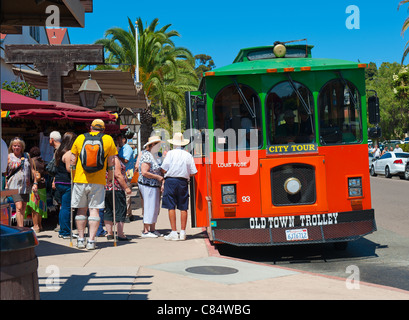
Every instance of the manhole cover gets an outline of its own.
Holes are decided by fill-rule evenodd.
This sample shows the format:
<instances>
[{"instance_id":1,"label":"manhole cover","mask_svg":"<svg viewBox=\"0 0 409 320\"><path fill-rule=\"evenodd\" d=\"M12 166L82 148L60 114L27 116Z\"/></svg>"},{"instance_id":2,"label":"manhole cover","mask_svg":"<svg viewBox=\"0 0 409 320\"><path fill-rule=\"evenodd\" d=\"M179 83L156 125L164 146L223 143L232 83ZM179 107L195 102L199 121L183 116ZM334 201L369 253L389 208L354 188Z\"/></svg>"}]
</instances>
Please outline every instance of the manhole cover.
<instances>
[{"instance_id":1,"label":"manhole cover","mask_svg":"<svg viewBox=\"0 0 409 320\"><path fill-rule=\"evenodd\" d=\"M238 271L237 269L228 267L220 266L198 266L194 267L190 267L184 270L191 273L207 275L225 275L237 273Z\"/></svg>"}]
</instances>

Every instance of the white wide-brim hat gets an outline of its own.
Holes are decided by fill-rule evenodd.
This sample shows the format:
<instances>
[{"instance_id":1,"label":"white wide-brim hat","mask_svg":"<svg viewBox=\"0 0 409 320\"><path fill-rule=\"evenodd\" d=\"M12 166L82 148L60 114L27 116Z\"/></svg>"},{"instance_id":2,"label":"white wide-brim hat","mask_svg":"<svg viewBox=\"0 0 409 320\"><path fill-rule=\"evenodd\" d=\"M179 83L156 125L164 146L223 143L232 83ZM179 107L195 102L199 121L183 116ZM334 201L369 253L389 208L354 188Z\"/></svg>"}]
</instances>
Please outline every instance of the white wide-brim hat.
<instances>
[{"instance_id":1,"label":"white wide-brim hat","mask_svg":"<svg viewBox=\"0 0 409 320\"><path fill-rule=\"evenodd\" d=\"M171 140L166 140L170 143L177 146L186 146L191 141L188 139L184 139L183 134L180 132L176 132Z\"/></svg>"},{"instance_id":2,"label":"white wide-brim hat","mask_svg":"<svg viewBox=\"0 0 409 320\"><path fill-rule=\"evenodd\" d=\"M149 136L148 142L142 147L144 148L149 145L157 142L162 142L162 141L159 136L151 136L150 138Z\"/></svg>"}]
</instances>

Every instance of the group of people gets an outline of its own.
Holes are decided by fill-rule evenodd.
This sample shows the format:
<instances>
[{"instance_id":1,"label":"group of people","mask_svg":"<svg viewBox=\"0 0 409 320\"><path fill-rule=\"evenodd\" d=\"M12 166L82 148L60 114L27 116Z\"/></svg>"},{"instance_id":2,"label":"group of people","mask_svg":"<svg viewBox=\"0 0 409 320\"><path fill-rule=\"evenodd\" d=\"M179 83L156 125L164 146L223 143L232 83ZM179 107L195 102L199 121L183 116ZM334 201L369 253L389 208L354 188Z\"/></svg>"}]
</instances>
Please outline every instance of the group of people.
<instances>
[{"instance_id":1,"label":"group of people","mask_svg":"<svg viewBox=\"0 0 409 320\"><path fill-rule=\"evenodd\" d=\"M381 151L377 144L375 144L374 147L369 149L369 151L373 154L374 158L379 158L383 155L388 152L403 152L402 148L400 148L399 144L396 144L395 148L391 147L385 146L385 148Z\"/></svg>"},{"instance_id":2,"label":"group of people","mask_svg":"<svg viewBox=\"0 0 409 320\"><path fill-rule=\"evenodd\" d=\"M173 150L168 151L161 165L159 165L154 156L157 152L162 142L159 136L152 136L144 146L144 150L138 158L137 164L139 172L138 185L143 201L143 216L144 230L141 237L157 237L162 235L155 228L156 223L160 208L160 200L162 194L162 208L168 209L169 213L169 218L172 231L165 237L165 240L186 240L186 235L187 215L189 195L188 190L188 184L190 177L196 174L197 170L192 155L182 148L189 143L189 139L184 139L182 133L178 132L168 142L174 146ZM180 210L181 216L181 226L180 235L177 231L176 213L176 208Z\"/></svg>"},{"instance_id":3,"label":"group of people","mask_svg":"<svg viewBox=\"0 0 409 320\"><path fill-rule=\"evenodd\" d=\"M49 143L55 150L53 159L54 165L52 188L57 192L60 205L59 216L59 238L72 238L72 224L74 219L78 233L76 236L78 248L95 249L95 240L103 218L108 239L123 241L129 240L124 233L124 223L127 216L132 215L130 197L132 192L129 180L135 171L139 171L138 185L143 205L143 231L141 236L145 238L155 238L162 235L155 228L160 208L160 202L162 197L162 208L169 209L169 218L172 231L164 240L186 240L187 213L189 196L188 189L188 180L197 172L192 156L182 148L190 142L177 132L169 142L174 145L174 149L168 152L161 166L155 156L163 141L157 136L150 136L136 162L132 148L126 142L127 138L120 134L115 141L109 134L104 134L105 126L103 120L97 119L92 122L89 133L78 135L72 132L67 132L62 136L56 131L50 133ZM18 194L12 196L15 204L17 225L24 226L24 218L28 211L32 212L33 228L36 232L41 231L41 218L47 218L46 164L42 158L38 147L32 147L28 155L25 151L25 142L17 137L11 140L8 150L7 164L5 172L5 188L18 189ZM101 141L101 166L93 171L89 167L91 161L82 154L89 138ZM179 236L176 225L176 208L181 211L181 228ZM85 230L88 225L88 238L85 242ZM116 226L117 236L115 239L114 224ZM93 143L90 150L96 150Z\"/></svg>"}]
</instances>

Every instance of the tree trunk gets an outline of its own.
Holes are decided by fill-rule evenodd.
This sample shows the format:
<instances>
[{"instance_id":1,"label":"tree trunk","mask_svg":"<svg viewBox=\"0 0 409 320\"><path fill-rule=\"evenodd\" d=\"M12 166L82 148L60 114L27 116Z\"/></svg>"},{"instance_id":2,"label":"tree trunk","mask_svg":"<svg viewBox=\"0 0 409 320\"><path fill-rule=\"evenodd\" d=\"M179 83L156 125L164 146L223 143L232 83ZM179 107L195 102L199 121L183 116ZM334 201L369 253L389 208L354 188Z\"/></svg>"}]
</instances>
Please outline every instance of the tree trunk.
<instances>
[{"instance_id":1,"label":"tree trunk","mask_svg":"<svg viewBox=\"0 0 409 320\"><path fill-rule=\"evenodd\" d=\"M152 113L150 107L148 107L148 108L141 111L140 116L141 126L140 130L141 134L141 148L147 142L153 130L152 123Z\"/></svg>"}]
</instances>

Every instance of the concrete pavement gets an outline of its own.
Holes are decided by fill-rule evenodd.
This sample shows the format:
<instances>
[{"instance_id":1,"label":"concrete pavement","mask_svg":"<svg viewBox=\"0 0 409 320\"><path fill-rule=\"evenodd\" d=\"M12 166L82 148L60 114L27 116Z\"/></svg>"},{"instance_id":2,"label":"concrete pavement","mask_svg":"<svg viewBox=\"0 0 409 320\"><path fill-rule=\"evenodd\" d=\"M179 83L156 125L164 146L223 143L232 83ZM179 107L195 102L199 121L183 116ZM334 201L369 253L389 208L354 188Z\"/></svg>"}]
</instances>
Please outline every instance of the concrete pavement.
<instances>
[{"instance_id":1,"label":"concrete pavement","mask_svg":"<svg viewBox=\"0 0 409 320\"><path fill-rule=\"evenodd\" d=\"M97 250L90 251L76 249L76 239L70 248L70 240L58 238L58 233L53 231L45 231L38 234L39 244L36 248L39 264L38 272L40 288L40 299L45 300L75 300L79 299L96 300L273 300L373 300L409 300L409 292L392 288L360 282L359 289L348 289L344 279L297 271L292 269L245 261L221 256L210 244L202 228L191 228L188 221L187 237L186 241L166 241L162 238L141 238L142 226L142 211L137 203L133 213L138 220L125 224L125 232L132 241L126 242L117 242L116 248L113 241L108 241L104 238L97 238ZM170 230L167 210L161 209L156 229L166 234ZM138 202L139 198L133 197L134 202Z\"/></svg>"}]
</instances>

